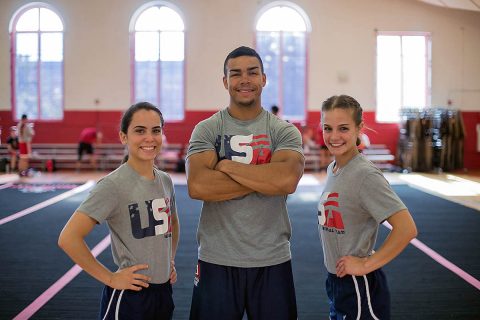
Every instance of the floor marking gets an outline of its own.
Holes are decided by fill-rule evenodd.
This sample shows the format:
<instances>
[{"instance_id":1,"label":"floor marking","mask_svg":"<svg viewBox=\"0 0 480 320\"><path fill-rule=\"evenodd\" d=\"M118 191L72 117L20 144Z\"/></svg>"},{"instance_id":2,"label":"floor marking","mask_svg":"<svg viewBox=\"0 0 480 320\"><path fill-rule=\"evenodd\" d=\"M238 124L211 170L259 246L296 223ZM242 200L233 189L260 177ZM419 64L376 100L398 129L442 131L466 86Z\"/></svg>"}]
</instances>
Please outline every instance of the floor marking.
<instances>
[{"instance_id":1,"label":"floor marking","mask_svg":"<svg viewBox=\"0 0 480 320\"><path fill-rule=\"evenodd\" d=\"M451 262L435 251L419 240L415 238L410 243L429 256L434 260L460 277L473 286L480 291L480 281L463 270ZM388 222L384 222L383 225L391 230L392 230L392 226Z\"/></svg>"},{"instance_id":2,"label":"floor marking","mask_svg":"<svg viewBox=\"0 0 480 320\"><path fill-rule=\"evenodd\" d=\"M76 264L59 279L28 306L16 316L13 320L19 320L28 319L32 316L41 308L52 298L69 283L83 270ZM109 234L99 243L92 249L92 254L96 257L106 249L110 245L111 241Z\"/></svg>"},{"instance_id":3,"label":"floor marking","mask_svg":"<svg viewBox=\"0 0 480 320\"><path fill-rule=\"evenodd\" d=\"M29 214L53 204L63 200L76 194L86 190L94 185L96 183L92 180L89 180L84 184L78 187L63 193L45 201L11 215L0 220L0 226L14 220L22 217Z\"/></svg>"},{"instance_id":4,"label":"floor marking","mask_svg":"<svg viewBox=\"0 0 480 320\"><path fill-rule=\"evenodd\" d=\"M14 184L12 183L6 183L2 185L0 185L0 190L3 189L5 189L10 187Z\"/></svg>"}]
</instances>

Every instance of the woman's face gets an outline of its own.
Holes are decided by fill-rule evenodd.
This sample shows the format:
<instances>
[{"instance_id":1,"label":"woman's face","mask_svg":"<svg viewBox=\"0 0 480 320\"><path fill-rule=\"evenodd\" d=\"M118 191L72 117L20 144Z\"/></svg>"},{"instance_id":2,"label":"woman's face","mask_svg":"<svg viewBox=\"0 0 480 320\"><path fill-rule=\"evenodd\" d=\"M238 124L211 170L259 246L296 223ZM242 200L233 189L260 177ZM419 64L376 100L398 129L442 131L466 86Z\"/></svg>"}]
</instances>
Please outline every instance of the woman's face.
<instances>
[{"instance_id":1,"label":"woman's face","mask_svg":"<svg viewBox=\"0 0 480 320\"><path fill-rule=\"evenodd\" d=\"M322 126L324 142L332 154L337 159L340 157L348 159L353 156L358 152L356 144L363 122L358 127L355 123L353 115L353 110L349 109L335 108L331 110L322 112Z\"/></svg>"},{"instance_id":2,"label":"woman's face","mask_svg":"<svg viewBox=\"0 0 480 320\"><path fill-rule=\"evenodd\" d=\"M122 143L128 147L129 155L129 161L142 162L147 161L152 162L161 151L162 141L162 129L160 116L156 111L141 109L134 113L132 120L128 128L127 133L120 132L120 139Z\"/></svg>"}]
</instances>

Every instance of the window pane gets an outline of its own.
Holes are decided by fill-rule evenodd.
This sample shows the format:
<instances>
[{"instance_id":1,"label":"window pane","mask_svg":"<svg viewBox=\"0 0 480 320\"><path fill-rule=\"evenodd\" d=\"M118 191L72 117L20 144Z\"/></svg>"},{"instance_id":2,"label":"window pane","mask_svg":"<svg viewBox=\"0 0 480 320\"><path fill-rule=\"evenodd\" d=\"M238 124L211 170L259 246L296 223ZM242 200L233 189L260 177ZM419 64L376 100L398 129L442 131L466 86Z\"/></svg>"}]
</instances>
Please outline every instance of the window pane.
<instances>
[{"instance_id":1,"label":"window pane","mask_svg":"<svg viewBox=\"0 0 480 320\"><path fill-rule=\"evenodd\" d=\"M45 8L40 8L40 30L43 31L63 31L63 25L60 19L57 14L50 10Z\"/></svg>"},{"instance_id":2,"label":"window pane","mask_svg":"<svg viewBox=\"0 0 480 320\"><path fill-rule=\"evenodd\" d=\"M23 33L21 34L16 34L16 45L15 68L15 95L16 117L20 118L23 113L29 114L29 116L35 118L38 114L38 63L38 38L36 33Z\"/></svg>"},{"instance_id":3,"label":"window pane","mask_svg":"<svg viewBox=\"0 0 480 320\"><path fill-rule=\"evenodd\" d=\"M161 49L160 54L160 61L184 61L184 32L160 32L160 45Z\"/></svg>"},{"instance_id":4,"label":"window pane","mask_svg":"<svg viewBox=\"0 0 480 320\"><path fill-rule=\"evenodd\" d=\"M159 21L158 19L159 26L159 30L164 31L182 31L184 30L184 26L183 21L179 14L173 10L165 6L162 6L159 11Z\"/></svg>"},{"instance_id":5,"label":"window pane","mask_svg":"<svg viewBox=\"0 0 480 320\"><path fill-rule=\"evenodd\" d=\"M426 106L426 48L425 37L421 36L403 36L402 41L403 69L403 107L413 107L422 108Z\"/></svg>"},{"instance_id":6,"label":"window pane","mask_svg":"<svg viewBox=\"0 0 480 320\"><path fill-rule=\"evenodd\" d=\"M138 17L138 18L135 25L135 30L138 31L158 31L159 8L157 7L152 7L147 9Z\"/></svg>"},{"instance_id":7,"label":"window pane","mask_svg":"<svg viewBox=\"0 0 480 320\"><path fill-rule=\"evenodd\" d=\"M62 104L63 84L62 73L62 61L41 61L41 76L40 80L41 86L40 90L41 108L41 112L40 119L62 119L63 115Z\"/></svg>"},{"instance_id":8,"label":"window pane","mask_svg":"<svg viewBox=\"0 0 480 320\"><path fill-rule=\"evenodd\" d=\"M25 59L31 61L38 61L38 33L17 33L16 36L16 55L21 56Z\"/></svg>"},{"instance_id":9,"label":"window pane","mask_svg":"<svg viewBox=\"0 0 480 320\"><path fill-rule=\"evenodd\" d=\"M279 101L280 83L279 75L280 67L280 32L257 32L257 49L262 59L264 66L264 71L267 77L267 83L263 90L262 99L262 105L267 109L273 105L280 105L282 101Z\"/></svg>"},{"instance_id":10,"label":"window pane","mask_svg":"<svg viewBox=\"0 0 480 320\"><path fill-rule=\"evenodd\" d=\"M41 33L41 48L40 55L42 61L54 61L59 62L63 61L63 33Z\"/></svg>"},{"instance_id":11,"label":"window pane","mask_svg":"<svg viewBox=\"0 0 480 320\"><path fill-rule=\"evenodd\" d=\"M17 23L15 27L16 32L17 31L38 31L39 29L39 8L34 8L29 10L22 14Z\"/></svg>"},{"instance_id":12,"label":"window pane","mask_svg":"<svg viewBox=\"0 0 480 320\"><path fill-rule=\"evenodd\" d=\"M282 7L278 6L270 9L264 13L258 21L256 27L257 31L306 31L306 26L305 22L299 13L295 10L289 7Z\"/></svg>"},{"instance_id":13,"label":"window pane","mask_svg":"<svg viewBox=\"0 0 480 320\"><path fill-rule=\"evenodd\" d=\"M159 40L159 32L135 32L135 61L158 61L160 53Z\"/></svg>"},{"instance_id":14,"label":"window pane","mask_svg":"<svg viewBox=\"0 0 480 320\"><path fill-rule=\"evenodd\" d=\"M184 82L183 61L161 61L161 85L160 102L159 107L163 114L165 119L170 121L173 120L182 120L184 113L184 100L183 86Z\"/></svg>"},{"instance_id":15,"label":"window pane","mask_svg":"<svg viewBox=\"0 0 480 320\"><path fill-rule=\"evenodd\" d=\"M305 117L305 71L306 69L305 34L300 32L284 32L283 35L283 75L283 115L285 119L296 120L303 120Z\"/></svg>"},{"instance_id":16,"label":"window pane","mask_svg":"<svg viewBox=\"0 0 480 320\"><path fill-rule=\"evenodd\" d=\"M160 7L154 6L156 7L151 7L145 10L138 18L135 25L135 31L184 31L184 25L182 20L180 16L173 10L169 8L164 6Z\"/></svg>"},{"instance_id":17,"label":"window pane","mask_svg":"<svg viewBox=\"0 0 480 320\"><path fill-rule=\"evenodd\" d=\"M157 92L158 88L158 74L158 62L152 61L135 61L135 98L136 102L143 101L147 101L158 105L159 103Z\"/></svg>"},{"instance_id":18,"label":"window pane","mask_svg":"<svg viewBox=\"0 0 480 320\"><path fill-rule=\"evenodd\" d=\"M159 86L158 81L158 77L159 67L158 62L160 53L159 40L159 32L155 31L156 32L137 32L135 36L135 97L136 101L147 101L158 105L159 102L158 97L158 90Z\"/></svg>"},{"instance_id":19,"label":"window pane","mask_svg":"<svg viewBox=\"0 0 480 320\"><path fill-rule=\"evenodd\" d=\"M399 36L377 36L377 107L376 116L378 121L398 121L399 117L399 112L402 104L401 93L401 58L400 51L401 45Z\"/></svg>"},{"instance_id":20,"label":"window pane","mask_svg":"<svg viewBox=\"0 0 480 320\"><path fill-rule=\"evenodd\" d=\"M62 119L63 115L62 106L63 84L63 74L62 70L63 54L63 33L43 33L41 36L41 49L40 53L41 59L40 70L40 98L41 104L40 109L41 113L40 118L45 119Z\"/></svg>"}]
</instances>

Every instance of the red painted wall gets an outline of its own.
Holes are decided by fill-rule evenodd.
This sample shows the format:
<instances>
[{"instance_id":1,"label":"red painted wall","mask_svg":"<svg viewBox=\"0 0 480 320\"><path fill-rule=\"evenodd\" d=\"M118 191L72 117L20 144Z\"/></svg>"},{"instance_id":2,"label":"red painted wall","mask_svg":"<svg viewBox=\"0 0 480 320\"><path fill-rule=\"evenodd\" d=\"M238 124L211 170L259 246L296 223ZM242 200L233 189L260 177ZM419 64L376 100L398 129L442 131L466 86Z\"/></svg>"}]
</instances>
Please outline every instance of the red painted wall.
<instances>
[{"instance_id":1,"label":"red painted wall","mask_svg":"<svg viewBox=\"0 0 480 320\"><path fill-rule=\"evenodd\" d=\"M104 143L118 143L119 122L122 115L122 111L65 111L64 120L56 122L35 122L36 135L33 141L37 143L76 143L81 129L89 126L98 127L104 134ZM462 112L465 128L464 166L468 169L480 169L480 152L476 151L477 138L476 125L480 123L480 112ZM371 129L365 131L373 144L385 144L395 155L399 132L398 124L384 124L375 122L375 112L367 111L364 116L366 126ZM212 115L215 111L187 111L184 121L171 123L166 123L165 131L168 142L186 144L195 125L200 121ZM1 139L3 143L8 135L8 128L15 124L10 111L0 111L0 125L3 129ZM310 111L307 116L306 125L316 129L320 120L320 111Z\"/></svg>"},{"instance_id":2,"label":"red painted wall","mask_svg":"<svg viewBox=\"0 0 480 320\"><path fill-rule=\"evenodd\" d=\"M462 112L462 116L464 123L465 130L465 134L464 143L465 141L464 150L464 167L468 169L480 169L480 153L477 149L477 145L479 137L477 135L476 127L480 122L480 112Z\"/></svg>"}]
</instances>

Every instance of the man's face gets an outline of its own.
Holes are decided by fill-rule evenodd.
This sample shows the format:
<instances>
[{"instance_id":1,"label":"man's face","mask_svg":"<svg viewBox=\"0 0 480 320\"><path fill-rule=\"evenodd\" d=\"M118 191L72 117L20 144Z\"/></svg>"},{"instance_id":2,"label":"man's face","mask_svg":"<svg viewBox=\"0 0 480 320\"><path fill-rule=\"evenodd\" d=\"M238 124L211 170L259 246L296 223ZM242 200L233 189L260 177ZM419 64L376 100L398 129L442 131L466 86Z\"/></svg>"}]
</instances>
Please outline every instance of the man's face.
<instances>
[{"instance_id":1,"label":"man's face","mask_svg":"<svg viewBox=\"0 0 480 320\"><path fill-rule=\"evenodd\" d=\"M240 56L240 57L229 59L227 62L226 69L227 73L223 80L225 88L228 90L231 98L231 102L239 106L252 106L261 101L260 97L262 92L262 90L266 83L266 76L262 73L260 61L256 57L248 56Z\"/></svg>"}]
</instances>

